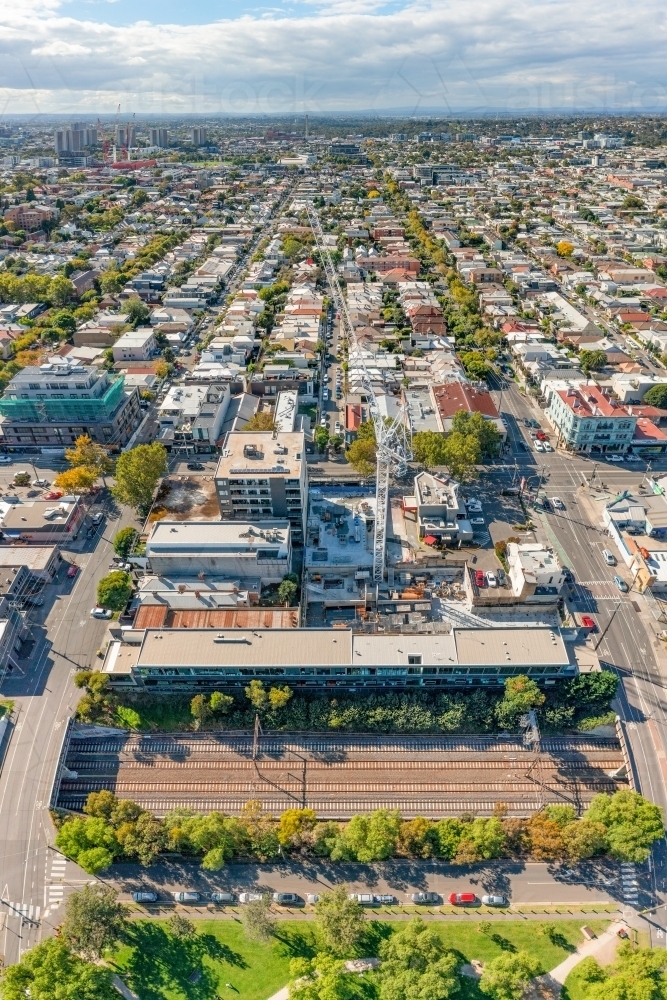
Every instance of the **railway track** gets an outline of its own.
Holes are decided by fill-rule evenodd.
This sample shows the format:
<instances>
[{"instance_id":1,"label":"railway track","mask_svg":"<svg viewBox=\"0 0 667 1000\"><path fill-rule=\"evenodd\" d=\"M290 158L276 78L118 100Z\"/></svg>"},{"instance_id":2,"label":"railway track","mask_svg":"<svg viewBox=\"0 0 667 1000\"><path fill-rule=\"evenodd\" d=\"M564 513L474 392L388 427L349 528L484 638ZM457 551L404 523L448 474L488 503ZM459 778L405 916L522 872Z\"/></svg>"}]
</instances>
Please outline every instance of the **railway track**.
<instances>
[{"instance_id":1,"label":"railway track","mask_svg":"<svg viewBox=\"0 0 667 1000\"><path fill-rule=\"evenodd\" d=\"M571 804L579 811L596 793L620 787L613 775L624 763L617 740L591 737L556 737L543 741L540 762L513 737L423 737L371 736L273 735L260 739L254 761L252 738L245 734L201 734L149 737L73 738L69 746L58 800L60 807L80 811L89 792L108 789L161 815L175 808L238 813L249 799L258 799L274 814L288 807L309 806L325 818L346 819L355 812L381 808L399 809L407 816L426 814L435 818L467 812L489 814L502 801L513 815L525 815L549 803Z\"/></svg>"}]
</instances>

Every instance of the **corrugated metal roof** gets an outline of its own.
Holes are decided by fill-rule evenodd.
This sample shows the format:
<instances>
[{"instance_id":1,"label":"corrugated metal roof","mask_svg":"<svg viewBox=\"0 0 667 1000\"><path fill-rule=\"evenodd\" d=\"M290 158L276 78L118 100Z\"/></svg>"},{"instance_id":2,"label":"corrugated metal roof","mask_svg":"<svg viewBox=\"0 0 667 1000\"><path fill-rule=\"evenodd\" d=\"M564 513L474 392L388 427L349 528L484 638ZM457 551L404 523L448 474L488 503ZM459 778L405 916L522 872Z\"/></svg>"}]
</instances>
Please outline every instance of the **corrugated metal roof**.
<instances>
[{"instance_id":1,"label":"corrugated metal roof","mask_svg":"<svg viewBox=\"0 0 667 1000\"><path fill-rule=\"evenodd\" d=\"M224 633L217 633L211 629L197 629L148 630L145 635L138 661L138 667L165 667L198 666L203 668L225 666L305 665L349 664L351 660L351 632L335 632L330 629L304 629L299 632L298 642L292 629L280 629L254 633L248 626L248 632L233 628Z\"/></svg>"},{"instance_id":2,"label":"corrugated metal roof","mask_svg":"<svg viewBox=\"0 0 667 1000\"><path fill-rule=\"evenodd\" d=\"M520 628L454 629L458 661L462 665L535 665L539 664L550 665L568 664L568 656L561 634L547 627Z\"/></svg>"},{"instance_id":3,"label":"corrugated metal roof","mask_svg":"<svg viewBox=\"0 0 667 1000\"><path fill-rule=\"evenodd\" d=\"M275 629L289 629L298 627L298 613L297 609L269 608L201 609L175 609L159 605L143 605L138 610L134 624L135 629L163 628L186 629L222 628Z\"/></svg>"}]
</instances>

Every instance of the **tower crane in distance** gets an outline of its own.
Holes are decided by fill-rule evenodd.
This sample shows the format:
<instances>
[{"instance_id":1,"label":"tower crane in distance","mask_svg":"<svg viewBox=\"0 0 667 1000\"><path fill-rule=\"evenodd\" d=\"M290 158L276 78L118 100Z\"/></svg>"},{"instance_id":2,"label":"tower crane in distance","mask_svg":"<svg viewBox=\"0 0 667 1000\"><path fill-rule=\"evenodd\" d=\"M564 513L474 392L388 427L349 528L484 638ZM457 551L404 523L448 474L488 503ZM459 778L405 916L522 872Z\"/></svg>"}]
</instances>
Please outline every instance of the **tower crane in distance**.
<instances>
[{"instance_id":1,"label":"tower crane in distance","mask_svg":"<svg viewBox=\"0 0 667 1000\"><path fill-rule=\"evenodd\" d=\"M370 374L366 365L349 313L329 250L326 246L319 216L313 204L308 202L306 210L344 335L348 343L348 355L354 354L355 368L359 371L363 388L369 402L369 414L374 427L376 443L376 507L373 554L373 580L376 585L383 583L386 560L386 536L389 505L389 491L390 475L402 476L406 473L408 463L412 457L410 426L402 404L393 418L383 418Z\"/></svg>"}]
</instances>

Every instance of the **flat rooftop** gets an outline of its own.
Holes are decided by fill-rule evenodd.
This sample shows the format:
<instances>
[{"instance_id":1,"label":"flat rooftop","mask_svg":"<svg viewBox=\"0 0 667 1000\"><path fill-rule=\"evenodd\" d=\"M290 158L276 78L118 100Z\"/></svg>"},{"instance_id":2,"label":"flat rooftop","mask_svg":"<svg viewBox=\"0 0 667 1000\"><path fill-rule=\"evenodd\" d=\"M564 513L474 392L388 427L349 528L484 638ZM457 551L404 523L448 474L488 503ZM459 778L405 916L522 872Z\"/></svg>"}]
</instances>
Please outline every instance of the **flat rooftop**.
<instances>
[{"instance_id":1,"label":"flat rooftop","mask_svg":"<svg viewBox=\"0 0 667 1000\"><path fill-rule=\"evenodd\" d=\"M278 475L284 478L300 479L302 462L305 461L305 435L301 432L253 432L244 431L228 433L215 475L216 480L245 475L258 476Z\"/></svg>"},{"instance_id":2,"label":"flat rooftop","mask_svg":"<svg viewBox=\"0 0 667 1000\"><path fill-rule=\"evenodd\" d=\"M281 519L252 522L234 521L173 521L164 519L155 523L146 545L146 554L149 558L157 555L196 551L203 555L212 552L233 552L249 550L260 552L265 549L288 548L290 536L290 521Z\"/></svg>"},{"instance_id":3,"label":"flat rooftop","mask_svg":"<svg viewBox=\"0 0 667 1000\"><path fill-rule=\"evenodd\" d=\"M375 495L346 497L328 495L324 489L317 494L311 493L308 515L305 564L309 569L345 567L371 567L373 563L373 546L376 500Z\"/></svg>"},{"instance_id":4,"label":"flat rooftop","mask_svg":"<svg viewBox=\"0 0 667 1000\"><path fill-rule=\"evenodd\" d=\"M566 664L570 661L560 631L547 628L504 629L500 628L484 629L454 629L452 633L455 639L457 659L460 664L486 665L529 665L534 664L555 665Z\"/></svg>"}]
</instances>

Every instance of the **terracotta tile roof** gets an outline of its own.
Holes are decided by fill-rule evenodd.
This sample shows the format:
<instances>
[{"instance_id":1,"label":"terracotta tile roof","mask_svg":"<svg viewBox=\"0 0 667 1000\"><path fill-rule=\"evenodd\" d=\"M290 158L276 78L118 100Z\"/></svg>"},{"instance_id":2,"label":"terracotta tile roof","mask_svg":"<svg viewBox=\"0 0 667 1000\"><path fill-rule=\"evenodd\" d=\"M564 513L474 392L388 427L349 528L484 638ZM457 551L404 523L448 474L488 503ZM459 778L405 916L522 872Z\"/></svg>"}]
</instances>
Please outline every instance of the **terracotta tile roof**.
<instances>
[{"instance_id":1,"label":"terracotta tile roof","mask_svg":"<svg viewBox=\"0 0 667 1000\"><path fill-rule=\"evenodd\" d=\"M452 382L434 387L435 400L442 418L451 419L458 410L465 410L471 413L478 412L487 418L497 419L499 414L494 402L488 391L475 388L467 384L456 382Z\"/></svg>"}]
</instances>

